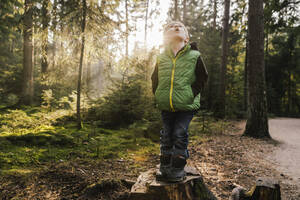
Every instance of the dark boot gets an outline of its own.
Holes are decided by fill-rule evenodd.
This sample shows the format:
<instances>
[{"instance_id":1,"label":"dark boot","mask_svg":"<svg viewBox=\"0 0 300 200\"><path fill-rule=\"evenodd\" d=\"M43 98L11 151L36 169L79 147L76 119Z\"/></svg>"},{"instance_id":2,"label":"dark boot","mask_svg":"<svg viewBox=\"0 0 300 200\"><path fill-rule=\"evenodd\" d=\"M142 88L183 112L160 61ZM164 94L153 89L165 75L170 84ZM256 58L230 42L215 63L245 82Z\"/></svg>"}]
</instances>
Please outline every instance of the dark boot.
<instances>
[{"instance_id":1,"label":"dark boot","mask_svg":"<svg viewBox=\"0 0 300 200\"><path fill-rule=\"evenodd\" d=\"M184 168L186 164L186 159L185 157L180 155L177 155L172 157L172 165L171 172L168 177L168 181L171 182L179 182L184 180L186 175L186 171L185 173Z\"/></svg>"},{"instance_id":2,"label":"dark boot","mask_svg":"<svg viewBox=\"0 0 300 200\"><path fill-rule=\"evenodd\" d=\"M168 178L171 172L172 165L171 164L171 154L167 154L169 155L161 155L160 158L160 165L159 169L156 174L156 180L159 181L167 181Z\"/></svg>"}]
</instances>

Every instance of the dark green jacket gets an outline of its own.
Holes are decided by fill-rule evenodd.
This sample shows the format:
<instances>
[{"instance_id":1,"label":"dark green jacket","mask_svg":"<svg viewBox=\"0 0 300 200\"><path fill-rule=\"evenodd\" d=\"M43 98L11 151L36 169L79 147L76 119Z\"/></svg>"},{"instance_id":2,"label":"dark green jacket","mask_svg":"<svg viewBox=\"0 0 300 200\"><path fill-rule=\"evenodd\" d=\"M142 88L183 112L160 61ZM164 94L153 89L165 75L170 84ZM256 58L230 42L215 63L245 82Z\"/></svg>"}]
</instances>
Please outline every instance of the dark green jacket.
<instances>
[{"instance_id":1,"label":"dark green jacket","mask_svg":"<svg viewBox=\"0 0 300 200\"><path fill-rule=\"evenodd\" d=\"M188 44L178 52L176 56L174 56L170 49L166 49L163 53L158 56L156 66L154 72L152 76L152 82L153 90L159 110L172 111L179 111L198 110L200 107L200 92L203 88L205 83L207 80L207 72L204 64L200 56L200 52L196 50L195 46L193 47L189 44Z\"/></svg>"}]
</instances>

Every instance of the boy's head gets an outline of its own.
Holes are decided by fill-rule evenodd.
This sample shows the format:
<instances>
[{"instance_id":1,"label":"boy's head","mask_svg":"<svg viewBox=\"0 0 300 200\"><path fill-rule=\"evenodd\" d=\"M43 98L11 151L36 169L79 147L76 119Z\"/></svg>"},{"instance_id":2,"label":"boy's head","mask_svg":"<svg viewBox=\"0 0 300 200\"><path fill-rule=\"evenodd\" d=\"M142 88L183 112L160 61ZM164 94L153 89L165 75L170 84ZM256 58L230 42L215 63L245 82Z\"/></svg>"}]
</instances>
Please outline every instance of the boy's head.
<instances>
[{"instance_id":1,"label":"boy's head","mask_svg":"<svg viewBox=\"0 0 300 200\"><path fill-rule=\"evenodd\" d=\"M184 24L178 21L173 21L165 25L163 32L164 43L166 44L170 44L172 42L180 41L184 41L185 45L189 40L189 35L187 29L184 25Z\"/></svg>"}]
</instances>

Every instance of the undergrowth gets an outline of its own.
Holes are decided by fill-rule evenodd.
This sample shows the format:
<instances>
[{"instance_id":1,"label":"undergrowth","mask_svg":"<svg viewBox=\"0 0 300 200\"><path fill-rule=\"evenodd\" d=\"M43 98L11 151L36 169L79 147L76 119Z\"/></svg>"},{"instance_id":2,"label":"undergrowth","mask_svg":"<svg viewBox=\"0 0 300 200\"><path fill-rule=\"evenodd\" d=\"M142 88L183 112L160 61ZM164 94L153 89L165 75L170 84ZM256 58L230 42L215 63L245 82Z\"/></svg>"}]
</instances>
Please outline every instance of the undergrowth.
<instances>
[{"instance_id":1,"label":"undergrowth","mask_svg":"<svg viewBox=\"0 0 300 200\"><path fill-rule=\"evenodd\" d=\"M162 125L160 121L153 122L145 121L135 122L127 128L117 129L110 129L101 127L96 123L92 121L85 122L82 129L78 130L73 113L68 110L61 109L50 111L46 109L35 107L25 107L18 110L10 110L0 113L0 173L6 174L15 173L28 173L36 171L51 163L62 162L79 159L90 160L88 161L110 159L132 159L138 162L142 162L147 159L147 155L154 154L159 154L159 131ZM229 123L224 121L216 121L209 117L204 117L197 114L190 126L190 140L203 140L203 134L222 133L227 127Z\"/></svg>"},{"instance_id":2,"label":"undergrowth","mask_svg":"<svg viewBox=\"0 0 300 200\"><path fill-rule=\"evenodd\" d=\"M102 128L93 123L85 122L81 130L77 130L76 122L72 118L66 110L57 110L52 112L48 112L37 108L28 108L24 110L8 110L4 113L0 113L0 171L3 173L10 173L15 171L26 172L33 170L37 170L44 165L55 162L62 162L67 160L80 159L86 159L90 160L95 159L99 160L104 159L121 158L126 159L135 152L140 152L149 153L158 152L158 144L153 142L150 138L145 137L144 129L135 127L131 128L114 130ZM60 122L62 117L65 123Z\"/></svg>"}]
</instances>

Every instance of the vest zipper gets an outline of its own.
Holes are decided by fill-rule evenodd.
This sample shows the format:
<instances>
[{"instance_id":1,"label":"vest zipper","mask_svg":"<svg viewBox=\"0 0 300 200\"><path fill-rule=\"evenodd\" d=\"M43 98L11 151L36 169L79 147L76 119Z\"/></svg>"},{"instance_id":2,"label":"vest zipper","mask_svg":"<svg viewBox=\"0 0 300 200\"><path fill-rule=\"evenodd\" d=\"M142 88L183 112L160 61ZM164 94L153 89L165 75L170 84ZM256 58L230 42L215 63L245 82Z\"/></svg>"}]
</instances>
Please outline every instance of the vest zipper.
<instances>
[{"instance_id":1,"label":"vest zipper","mask_svg":"<svg viewBox=\"0 0 300 200\"><path fill-rule=\"evenodd\" d=\"M173 106L172 99L173 88L174 76L175 72L176 60L177 59L176 56L174 60L172 57L173 65L171 79L170 95L170 106L172 111L175 112L175 110Z\"/></svg>"},{"instance_id":2,"label":"vest zipper","mask_svg":"<svg viewBox=\"0 0 300 200\"><path fill-rule=\"evenodd\" d=\"M169 98L170 96L169 100L170 98L170 105L172 112L175 112L175 110L173 106L172 98L173 90L173 86L175 71L176 61L179 56L184 52L186 51L187 47L187 45L183 50L176 55L175 58L172 58L173 65L172 69L171 80L170 95Z\"/></svg>"}]
</instances>

